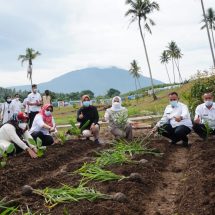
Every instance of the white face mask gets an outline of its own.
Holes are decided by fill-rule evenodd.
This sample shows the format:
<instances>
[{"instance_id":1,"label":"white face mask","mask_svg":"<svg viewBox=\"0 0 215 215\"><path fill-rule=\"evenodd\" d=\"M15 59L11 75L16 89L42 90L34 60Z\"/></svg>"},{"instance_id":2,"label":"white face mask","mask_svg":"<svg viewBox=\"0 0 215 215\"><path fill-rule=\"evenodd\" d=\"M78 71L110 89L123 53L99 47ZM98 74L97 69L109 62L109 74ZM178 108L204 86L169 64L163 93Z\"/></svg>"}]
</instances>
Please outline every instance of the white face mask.
<instances>
[{"instance_id":1,"label":"white face mask","mask_svg":"<svg viewBox=\"0 0 215 215\"><path fill-rule=\"evenodd\" d=\"M113 102L112 106L117 109L121 107L121 104L118 102Z\"/></svg>"},{"instance_id":2,"label":"white face mask","mask_svg":"<svg viewBox=\"0 0 215 215\"><path fill-rule=\"evenodd\" d=\"M19 123L18 126L20 128L23 130L27 130L27 123Z\"/></svg>"}]
</instances>

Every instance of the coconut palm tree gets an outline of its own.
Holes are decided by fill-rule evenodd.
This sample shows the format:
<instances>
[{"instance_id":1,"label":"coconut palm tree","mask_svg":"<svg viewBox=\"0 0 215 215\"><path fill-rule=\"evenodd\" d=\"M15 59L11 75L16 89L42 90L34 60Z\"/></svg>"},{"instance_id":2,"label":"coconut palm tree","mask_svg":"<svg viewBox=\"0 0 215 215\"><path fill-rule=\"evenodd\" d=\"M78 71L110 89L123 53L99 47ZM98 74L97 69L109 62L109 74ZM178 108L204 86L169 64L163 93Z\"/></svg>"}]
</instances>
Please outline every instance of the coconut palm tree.
<instances>
[{"instance_id":1,"label":"coconut palm tree","mask_svg":"<svg viewBox=\"0 0 215 215\"><path fill-rule=\"evenodd\" d=\"M18 58L18 60L21 60L22 66L24 62L28 62L27 77L31 82L31 87L32 85L32 67L33 63L32 62L37 56L41 55L41 53L31 48L27 48L26 51L27 52L23 55L19 55Z\"/></svg>"},{"instance_id":2,"label":"coconut palm tree","mask_svg":"<svg viewBox=\"0 0 215 215\"><path fill-rule=\"evenodd\" d=\"M138 90L137 83L139 84L139 88L142 88L140 87L140 83L139 81L141 68L139 67L136 60L133 60L130 64L131 66L129 70L129 72L133 77L135 81L135 85L136 91Z\"/></svg>"},{"instance_id":3,"label":"coconut palm tree","mask_svg":"<svg viewBox=\"0 0 215 215\"><path fill-rule=\"evenodd\" d=\"M150 33L152 33L150 27L150 25L155 25L154 21L152 19L148 18L148 15L152 13L155 10L159 10L159 4L155 2L151 2L150 0L126 0L126 5L127 3L130 7L130 8L125 14L125 16L131 16L131 23L137 20L138 22L139 29L140 33L144 48L147 62L150 76L152 90L152 94L155 101L157 98L155 94L151 68L148 55L146 44L143 34L141 23L142 19L144 22L144 29L145 29Z\"/></svg>"},{"instance_id":4,"label":"coconut palm tree","mask_svg":"<svg viewBox=\"0 0 215 215\"><path fill-rule=\"evenodd\" d=\"M183 54L182 55L181 50L177 45L177 49L176 49L174 61L177 69L178 70L179 78L179 79L182 84L183 81L180 70L179 64L179 60L182 58Z\"/></svg>"},{"instance_id":5,"label":"coconut palm tree","mask_svg":"<svg viewBox=\"0 0 215 215\"><path fill-rule=\"evenodd\" d=\"M168 62L169 64L170 56L169 57L168 52L165 50L164 50L161 55L160 58L161 65L162 64L164 64L166 69L167 74L169 81L170 85L171 84L171 80L169 74L169 73L167 66Z\"/></svg>"},{"instance_id":6,"label":"coconut palm tree","mask_svg":"<svg viewBox=\"0 0 215 215\"><path fill-rule=\"evenodd\" d=\"M172 72L173 72L174 83L176 83L175 76L175 69L174 58L176 57L175 54L177 50L177 46L175 42L173 41L172 41L168 44L167 49L168 47L167 52L167 53L171 59L172 63L172 70L173 68Z\"/></svg>"},{"instance_id":7,"label":"coconut palm tree","mask_svg":"<svg viewBox=\"0 0 215 215\"><path fill-rule=\"evenodd\" d=\"M204 6L204 4L203 0L201 0L201 4L204 18L205 23L207 31L208 38L210 46L212 56L213 64L214 69L215 67L215 58L213 49L210 35L208 23L206 14Z\"/></svg>"},{"instance_id":8,"label":"coconut palm tree","mask_svg":"<svg viewBox=\"0 0 215 215\"><path fill-rule=\"evenodd\" d=\"M206 15L207 23L208 21L208 26L211 32L212 39L214 47L214 51L215 49L214 31L213 33L214 29L215 31L215 10L214 12L213 8L208 8ZM201 22L205 23L204 24L201 28L201 30L205 28L206 28L205 20L204 18Z\"/></svg>"}]
</instances>

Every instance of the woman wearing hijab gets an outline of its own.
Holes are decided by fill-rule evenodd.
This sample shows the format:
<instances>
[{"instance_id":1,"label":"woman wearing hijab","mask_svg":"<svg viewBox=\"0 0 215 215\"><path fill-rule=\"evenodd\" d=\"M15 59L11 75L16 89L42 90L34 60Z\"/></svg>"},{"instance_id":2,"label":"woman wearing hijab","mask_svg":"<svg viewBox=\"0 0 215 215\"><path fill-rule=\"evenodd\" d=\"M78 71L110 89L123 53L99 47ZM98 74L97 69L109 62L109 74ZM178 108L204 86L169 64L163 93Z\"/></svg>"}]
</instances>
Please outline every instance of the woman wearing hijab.
<instances>
[{"instance_id":1,"label":"woman wearing hijab","mask_svg":"<svg viewBox=\"0 0 215 215\"><path fill-rule=\"evenodd\" d=\"M0 131L0 148L2 152L8 151L7 150L11 144L15 144L14 145L16 149L16 153L23 152L21 151L26 151L32 159L33 158L37 158L36 150L37 152L37 150L35 146L30 144L28 140L33 138L32 137L28 130L28 126L26 122L27 122L28 118L23 112L19 112L18 114L13 114L12 118L8 122L1 126Z\"/></svg>"},{"instance_id":2,"label":"woman wearing hijab","mask_svg":"<svg viewBox=\"0 0 215 215\"><path fill-rule=\"evenodd\" d=\"M52 145L54 142L54 140L52 136L51 137L51 132L55 132L56 131L56 127L53 116L52 117L53 107L51 104L45 104L47 105L43 106L39 113L35 116L30 132L35 141L36 141L37 138L40 138L43 146Z\"/></svg>"},{"instance_id":3,"label":"woman wearing hijab","mask_svg":"<svg viewBox=\"0 0 215 215\"><path fill-rule=\"evenodd\" d=\"M105 122L106 120L109 124L110 131L115 137L116 138L125 138L129 140L133 139L132 138L132 126L129 124L128 119L128 112L126 108L124 107L122 107L122 102L120 97L118 96L117 96L112 99L112 107L106 110L105 115Z\"/></svg>"},{"instance_id":4,"label":"woman wearing hijab","mask_svg":"<svg viewBox=\"0 0 215 215\"><path fill-rule=\"evenodd\" d=\"M6 123L8 121L12 118L13 114L14 114L15 108L12 102L11 96L6 96L5 99L5 101L2 105L1 111L0 120L2 120L2 124Z\"/></svg>"}]
</instances>

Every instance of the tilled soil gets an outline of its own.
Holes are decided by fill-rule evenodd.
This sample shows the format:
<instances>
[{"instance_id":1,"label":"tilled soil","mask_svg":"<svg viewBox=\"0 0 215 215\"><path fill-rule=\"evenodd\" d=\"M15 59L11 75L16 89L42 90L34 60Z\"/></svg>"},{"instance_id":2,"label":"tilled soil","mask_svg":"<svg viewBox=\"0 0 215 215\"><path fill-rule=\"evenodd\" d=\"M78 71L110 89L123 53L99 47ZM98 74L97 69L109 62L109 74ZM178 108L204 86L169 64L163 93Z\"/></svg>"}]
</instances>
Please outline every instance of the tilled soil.
<instances>
[{"instance_id":1,"label":"tilled soil","mask_svg":"<svg viewBox=\"0 0 215 215\"><path fill-rule=\"evenodd\" d=\"M150 155L139 155L134 157L134 160L146 159L148 162L144 164L133 164L113 165L107 168L118 174L128 176L132 173L139 173L141 176L141 180L135 180L125 179L121 181L105 182L91 182L87 185L105 194L113 194L117 192L121 192L125 194L127 198L126 202L119 202L111 200L98 200L94 202L83 201L73 203L59 204L50 210L44 203L44 199L34 194L27 196L21 196L21 187L27 184L36 189L41 189L47 187L59 187L63 184L74 186L79 185L80 177L76 175L70 173L81 167L83 163L92 161L95 157L97 152L105 149L110 146L102 145L97 145L90 141L78 140L69 141L64 145L56 145L48 147L44 157L34 160L23 154L10 158L5 168L0 170L0 198L6 197L10 200L15 199L21 204L24 210L27 204L32 211L39 211L44 214L63 214L64 210L73 215L104 215L108 214L123 215L166 215L170 214L187 215L214 215L215 201L215 176L214 172L215 166L215 144L211 143L215 140L205 144L197 138L192 136L193 143L191 149L186 149L180 146L170 146L168 141L164 139L151 139L150 147L157 148L164 153L163 157L157 157Z\"/></svg>"}]
</instances>

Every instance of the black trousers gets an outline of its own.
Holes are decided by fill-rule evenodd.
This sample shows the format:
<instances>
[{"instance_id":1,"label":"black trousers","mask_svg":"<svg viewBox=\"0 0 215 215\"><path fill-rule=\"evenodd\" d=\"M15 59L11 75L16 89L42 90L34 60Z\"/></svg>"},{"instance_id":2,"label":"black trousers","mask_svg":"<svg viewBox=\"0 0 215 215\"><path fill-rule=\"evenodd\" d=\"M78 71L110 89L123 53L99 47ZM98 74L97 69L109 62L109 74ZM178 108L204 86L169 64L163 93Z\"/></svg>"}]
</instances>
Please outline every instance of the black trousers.
<instances>
[{"instance_id":1,"label":"black trousers","mask_svg":"<svg viewBox=\"0 0 215 215\"><path fill-rule=\"evenodd\" d=\"M177 143L177 142L182 140L184 142L188 142L188 138L187 136L191 131L192 130L188 127L183 125L178 126L174 128L169 124L165 124L159 128L158 131L161 135L166 137L172 140L172 142Z\"/></svg>"},{"instance_id":2,"label":"black trousers","mask_svg":"<svg viewBox=\"0 0 215 215\"><path fill-rule=\"evenodd\" d=\"M193 126L193 129L195 132L196 133L202 138L205 139L207 137L207 133L206 128L204 124L196 124L196 122ZM215 135L215 129L213 129L210 131L210 135Z\"/></svg>"},{"instance_id":3,"label":"black trousers","mask_svg":"<svg viewBox=\"0 0 215 215\"><path fill-rule=\"evenodd\" d=\"M35 131L37 132L33 132L31 135L36 142L37 137L38 138L41 139L43 147L44 146L52 145L54 142L54 140L52 136L50 135L45 135L40 131Z\"/></svg>"},{"instance_id":4,"label":"black trousers","mask_svg":"<svg viewBox=\"0 0 215 215\"><path fill-rule=\"evenodd\" d=\"M29 115L29 128L31 128L33 123L34 117L35 119L36 114L40 113L38 111L36 112L30 112Z\"/></svg>"}]
</instances>

